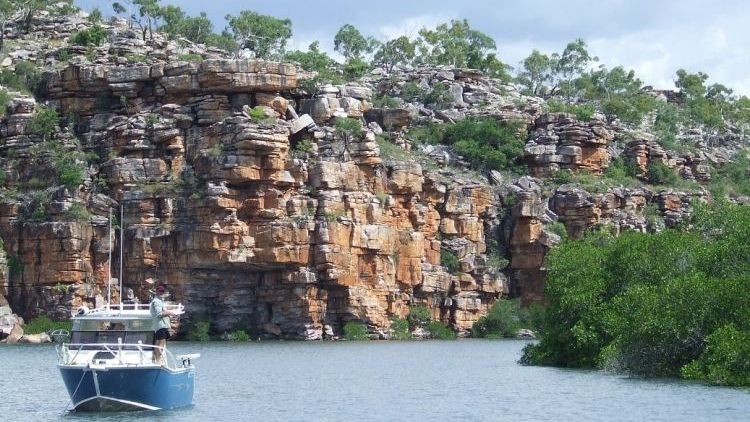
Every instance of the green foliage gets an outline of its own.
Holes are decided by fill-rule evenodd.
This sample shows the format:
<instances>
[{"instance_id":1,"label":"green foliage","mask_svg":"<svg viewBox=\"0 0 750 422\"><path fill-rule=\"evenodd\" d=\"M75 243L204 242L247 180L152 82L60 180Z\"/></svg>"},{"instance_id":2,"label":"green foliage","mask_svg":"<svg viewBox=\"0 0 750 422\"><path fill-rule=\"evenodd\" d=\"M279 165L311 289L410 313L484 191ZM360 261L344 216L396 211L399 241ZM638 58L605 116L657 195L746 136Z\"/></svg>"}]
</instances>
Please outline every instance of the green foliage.
<instances>
[{"instance_id":1,"label":"green foliage","mask_svg":"<svg viewBox=\"0 0 750 422\"><path fill-rule=\"evenodd\" d=\"M352 58L347 60L343 68L343 73L346 80L350 81L358 79L362 77L369 72L371 68L369 64L365 61L361 59L357 58Z\"/></svg>"},{"instance_id":2,"label":"green foliage","mask_svg":"<svg viewBox=\"0 0 750 422\"><path fill-rule=\"evenodd\" d=\"M275 123L276 119L266 114L266 109L262 106L254 106L248 113L251 120L255 122L262 123Z\"/></svg>"},{"instance_id":3,"label":"green foliage","mask_svg":"<svg viewBox=\"0 0 750 422\"><path fill-rule=\"evenodd\" d=\"M75 45L84 46L99 46L107 40L108 36L107 32L102 26L95 24L90 28L79 31L71 35L70 42Z\"/></svg>"},{"instance_id":4,"label":"green foliage","mask_svg":"<svg viewBox=\"0 0 750 422\"><path fill-rule=\"evenodd\" d=\"M564 224L563 223L558 221L547 226L546 227L547 230L559 236L563 240L567 239L568 235L567 230Z\"/></svg>"},{"instance_id":5,"label":"green foliage","mask_svg":"<svg viewBox=\"0 0 750 422\"><path fill-rule=\"evenodd\" d=\"M750 333L736 329L735 324L728 324L718 329L706 338L706 346L705 350L698 359L684 366L681 370L681 375L685 378L690 379L705 380L712 384L734 386L750 386Z\"/></svg>"},{"instance_id":6,"label":"green foliage","mask_svg":"<svg viewBox=\"0 0 750 422\"><path fill-rule=\"evenodd\" d=\"M228 341L237 342L245 342L250 341L250 337L248 333L246 331L242 330L235 330L231 332L226 337Z\"/></svg>"},{"instance_id":7,"label":"green foliage","mask_svg":"<svg viewBox=\"0 0 750 422\"><path fill-rule=\"evenodd\" d=\"M372 102L373 107L378 108L395 108L399 107L401 103L395 98L391 97L387 95L377 95L373 97Z\"/></svg>"},{"instance_id":8,"label":"green foliage","mask_svg":"<svg viewBox=\"0 0 750 422\"><path fill-rule=\"evenodd\" d=\"M339 29L334 38L334 50L338 52L344 56L348 62L353 59L357 59L362 62L363 55L372 52L378 43L371 37L366 37L362 35L360 31L350 24L345 24Z\"/></svg>"},{"instance_id":9,"label":"green foliage","mask_svg":"<svg viewBox=\"0 0 750 422\"><path fill-rule=\"evenodd\" d=\"M186 337L188 341L206 342L210 341L210 328L211 322L205 319L201 319L194 322L189 330Z\"/></svg>"},{"instance_id":10,"label":"green foliage","mask_svg":"<svg viewBox=\"0 0 750 422\"><path fill-rule=\"evenodd\" d=\"M362 137L364 133L362 124L359 119L345 117L337 117L334 123L334 127L338 132L350 137L358 138Z\"/></svg>"},{"instance_id":11,"label":"green foliage","mask_svg":"<svg viewBox=\"0 0 750 422\"><path fill-rule=\"evenodd\" d=\"M242 10L238 16L227 15L225 18L228 23L229 29L237 45L236 55L239 56L242 49L248 49L258 58L269 59L282 53L287 41L292 35L292 22L288 19L278 19L272 16L262 15L252 11Z\"/></svg>"},{"instance_id":12,"label":"green foliage","mask_svg":"<svg viewBox=\"0 0 750 422\"><path fill-rule=\"evenodd\" d=\"M234 52L238 50L238 45L234 38L229 31L225 30L218 34L216 33L211 33L206 37L205 44L210 47L218 48L227 52Z\"/></svg>"},{"instance_id":13,"label":"green foliage","mask_svg":"<svg viewBox=\"0 0 750 422\"><path fill-rule=\"evenodd\" d=\"M449 327L445 324L439 321L432 321L427 324L426 329L429 334L429 337L435 339L447 340L451 340L456 338L456 333Z\"/></svg>"},{"instance_id":14,"label":"green foliage","mask_svg":"<svg viewBox=\"0 0 750 422\"><path fill-rule=\"evenodd\" d=\"M648 182L654 185L659 185L672 186L679 183L680 179L674 169L670 168L665 164L656 160L650 160L648 166Z\"/></svg>"},{"instance_id":15,"label":"green foliage","mask_svg":"<svg viewBox=\"0 0 750 422\"><path fill-rule=\"evenodd\" d=\"M96 7L90 12L88 17L88 21L94 24L98 24L102 22L103 18L101 11L98 7Z\"/></svg>"},{"instance_id":16,"label":"green foliage","mask_svg":"<svg viewBox=\"0 0 750 422\"><path fill-rule=\"evenodd\" d=\"M750 195L750 160L747 151L739 151L732 160L717 168L712 175L709 189L713 196L720 199L728 196Z\"/></svg>"},{"instance_id":17,"label":"green foliage","mask_svg":"<svg viewBox=\"0 0 750 422\"><path fill-rule=\"evenodd\" d=\"M46 315L40 315L26 323L23 327L25 333L30 334L49 333L55 330L61 329L69 331L72 329L72 323L70 320L58 321L52 320Z\"/></svg>"},{"instance_id":18,"label":"green foliage","mask_svg":"<svg viewBox=\"0 0 750 422\"><path fill-rule=\"evenodd\" d=\"M604 172L603 176L607 180L614 186L633 187L638 184L637 176L639 172L637 165L634 160L621 156L616 159L611 161L609 167Z\"/></svg>"},{"instance_id":19,"label":"green foliage","mask_svg":"<svg viewBox=\"0 0 750 422\"><path fill-rule=\"evenodd\" d=\"M0 116L2 116L6 114L7 108L10 103L11 99L12 99L10 95L6 90L2 89L0 89Z\"/></svg>"},{"instance_id":20,"label":"green foliage","mask_svg":"<svg viewBox=\"0 0 750 422\"><path fill-rule=\"evenodd\" d=\"M395 318L391 322L391 339L396 340L407 340L411 339L411 336L409 328L409 322L407 319Z\"/></svg>"},{"instance_id":21,"label":"green foliage","mask_svg":"<svg viewBox=\"0 0 750 422\"><path fill-rule=\"evenodd\" d=\"M488 313L473 324L471 331L473 337L488 338L515 337L519 329L525 328L523 322L527 318L522 315L523 311L518 300L500 299L495 302Z\"/></svg>"},{"instance_id":22,"label":"green foliage","mask_svg":"<svg viewBox=\"0 0 750 422\"><path fill-rule=\"evenodd\" d=\"M172 5L167 5L158 9L157 16L163 20L164 24L158 29L167 34L172 38L183 37L195 43L206 44L212 35L219 36L213 33L212 29L213 25L205 12L201 12L198 16L188 16L180 7Z\"/></svg>"},{"instance_id":23,"label":"green foliage","mask_svg":"<svg viewBox=\"0 0 750 422\"><path fill-rule=\"evenodd\" d=\"M338 84L343 82L342 76L334 70L335 62L325 52L320 50L320 45L317 40L308 46L308 51L301 51L297 50L288 52L284 55L284 60L294 62L300 65L304 70L318 73L317 77L313 79L307 79L300 81L301 87L311 94L317 90L317 86L324 83Z\"/></svg>"},{"instance_id":24,"label":"green foliage","mask_svg":"<svg viewBox=\"0 0 750 422\"><path fill-rule=\"evenodd\" d=\"M453 101L453 97L447 85L442 83L437 83L433 85L432 89L424 94L421 98L423 103L436 109L443 109L450 103Z\"/></svg>"},{"instance_id":25,"label":"green foliage","mask_svg":"<svg viewBox=\"0 0 750 422\"><path fill-rule=\"evenodd\" d=\"M200 62L204 60L202 55L198 54L190 53L185 53L187 54L182 54L178 56L177 60L179 61L196 62Z\"/></svg>"},{"instance_id":26,"label":"green foliage","mask_svg":"<svg viewBox=\"0 0 750 422\"><path fill-rule=\"evenodd\" d=\"M29 120L28 127L35 134L42 136L42 138L46 140L53 134L59 123L59 116L56 110L42 105L39 105L31 119Z\"/></svg>"},{"instance_id":27,"label":"green foliage","mask_svg":"<svg viewBox=\"0 0 750 422\"><path fill-rule=\"evenodd\" d=\"M345 323L343 327L344 338L348 340L359 341L365 340L369 340L368 330L366 325L358 321L350 321Z\"/></svg>"},{"instance_id":28,"label":"green foliage","mask_svg":"<svg viewBox=\"0 0 750 422\"><path fill-rule=\"evenodd\" d=\"M583 121L590 121L595 111L594 107L589 104L570 104L552 100L546 102L547 112L561 112L574 114L577 119Z\"/></svg>"},{"instance_id":29,"label":"green foliage","mask_svg":"<svg viewBox=\"0 0 750 422\"><path fill-rule=\"evenodd\" d=\"M507 77L507 67L495 57L496 43L491 37L477 30L471 28L467 19L462 19L440 24L433 29L423 28L419 31L420 39L419 49L420 53L420 60L430 64L449 65L459 67L469 67L484 71L502 79Z\"/></svg>"},{"instance_id":30,"label":"green foliage","mask_svg":"<svg viewBox=\"0 0 750 422\"><path fill-rule=\"evenodd\" d=\"M393 143L387 139L382 135L377 135L376 140L378 144L380 153L380 157L386 160L399 160L401 161L409 159L411 156L410 152L397 145Z\"/></svg>"},{"instance_id":31,"label":"green foliage","mask_svg":"<svg viewBox=\"0 0 750 422\"><path fill-rule=\"evenodd\" d=\"M432 314L429 308L424 305L413 305L409 307L409 314L407 318L410 328L412 329L420 327L425 327L432 319Z\"/></svg>"},{"instance_id":32,"label":"green foliage","mask_svg":"<svg viewBox=\"0 0 750 422\"><path fill-rule=\"evenodd\" d=\"M301 154L305 154L310 153L314 151L314 145L312 141L308 139L304 139L300 141L294 146L294 151Z\"/></svg>"},{"instance_id":33,"label":"green foliage","mask_svg":"<svg viewBox=\"0 0 750 422\"><path fill-rule=\"evenodd\" d=\"M581 241L567 241L550 252L547 258L548 278L545 292L550 305L545 313L540 343L526 347L523 362L575 367L602 367L647 376L681 376L734 385L747 385L750 372L748 363L750 327L750 246L747 241L750 231L750 207L717 203L712 209L696 203L690 230L668 230L652 235L628 232L614 239L602 233L591 233Z\"/></svg>"},{"instance_id":34,"label":"green foliage","mask_svg":"<svg viewBox=\"0 0 750 422\"><path fill-rule=\"evenodd\" d=\"M84 222L89 222L91 218L91 214L85 206L81 203L75 202L69 207L65 211L64 215L65 219L69 221Z\"/></svg>"},{"instance_id":35,"label":"green foliage","mask_svg":"<svg viewBox=\"0 0 750 422\"><path fill-rule=\"evenodd\" d=\"M446 268L449 273L457 273L460 269L460 264L458 259L456 255L452 252L445 249L441 249L440 256L440 262L442 266Z\"/></svg>"},{"instance_id":36,"label":"green foliage","mask_svg":"<svg viewBox=\"0 0 750 422\"><path fill-rule=\"evenodd\" d=\"M385 67L386 71L390 73L395 66L408 64L414 61L416 53L416 42L411 40L405 36L400 37L390 40L380 45L374 56L374 62Z\"/></svg>"},{"instance_id":37,"label":"green foliage","mask_svg":"<svg viewBox=\"0 0 750 422\"><path fill-rule=\"evenodd\" d=\"M524 142L524 136L517 124L502 122L492 118L468 118L454 124L444 125L440 128L428 129L428 136L437 136L432 140L443 144L450 145L469 162L472 168L479 170L508 170L519 173L526 167L520 161L523 154Z\"/></svg>"},{"instance_id":38,"label":"green foliage","mask_svg":"<svg viewBox=\"0 0 750 422\"><path fill-rule=\"evenodd\" d=\"M15 64L15 69L4 69L0 70L0 84L11 89L19 91L28 94L36 94L39 88L41 77L41 71L34 63L27 61L20 61Z\"/></svg>"}]
</instances>

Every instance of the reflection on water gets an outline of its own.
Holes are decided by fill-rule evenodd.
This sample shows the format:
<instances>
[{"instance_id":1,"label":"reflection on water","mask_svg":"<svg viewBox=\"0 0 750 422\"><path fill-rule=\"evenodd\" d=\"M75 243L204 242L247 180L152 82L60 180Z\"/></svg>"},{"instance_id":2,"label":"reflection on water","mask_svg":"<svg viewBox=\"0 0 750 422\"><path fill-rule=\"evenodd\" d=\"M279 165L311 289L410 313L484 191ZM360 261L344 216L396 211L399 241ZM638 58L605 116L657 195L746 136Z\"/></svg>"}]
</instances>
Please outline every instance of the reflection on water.
<instances>
[{"instance_id":1,"label":"reflection on water","mask_svg":"<svg viewBox=\"0 0 750 422\"><path fill-rule=\"evenodd\" d=\"M643 380L591 371L519 366L517 362L525 341L504 341L462 340L456 341L373 342L286 342L236 343L171 343L172 350L179 353L197 352L203 355L197 362L195 407L178 411L117 414L79 414L62 412L69 399L55 366L55 353L52 346L0 345L0 419L7 421L67 420L72 421L165 421L172 420L189 421L256 420L260 421L337 420L377 421L428 420L536 421L540 420L621 421L732 421L749 420L750 394L743 390L711 387L674 380Z\"/></svg>"}]
</instances>

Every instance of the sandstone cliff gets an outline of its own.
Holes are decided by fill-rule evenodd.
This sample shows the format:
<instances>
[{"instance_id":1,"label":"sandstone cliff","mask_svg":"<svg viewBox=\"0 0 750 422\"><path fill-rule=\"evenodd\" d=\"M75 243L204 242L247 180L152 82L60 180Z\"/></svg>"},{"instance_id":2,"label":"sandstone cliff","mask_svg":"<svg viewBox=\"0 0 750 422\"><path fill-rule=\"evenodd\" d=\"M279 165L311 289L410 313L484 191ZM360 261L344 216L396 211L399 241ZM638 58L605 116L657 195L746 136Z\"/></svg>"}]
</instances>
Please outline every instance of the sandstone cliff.
<instances>
[{"instance_id":1,"label":"sandstone cliff","mask_svg":"<svg viewBox=\"0 0 750 422\"><path fill-rule=\"evenodd\" d=\"M617 155L630 156L646 172L649 161L659 160L686 178L705 182L709 177L707 163L728 159L717 153L682 156L662 150L648 135L638 136L597 117L585 123L566 113L546 113L540 98L522 96L511 86L469 70L448 68L404 70L310 93L298 86L302 75L293 64L224 58L221 53L160 38L144 43L130 30L116 22L107 26L111 42L95 49L76 51L68 62L57 61L53 45L10 56L10 68L23 59L46 64L36 99L16 92L0 124L0 164L3 170L0 231L9 264L0 266L0 301L6 296L14 311L26 317L44 314L63 319L80 305L101 305L108 285L107 267L119 268L117 252L109 263L108 210L124 207L124 238L113 238L114 250L124 241L124 284L145 300L154 283L166 283L174 298L188 305L189 319L209 318L215 331L243 328L258 334L316 339L339 334L344 322L364 321L372 332L387 338L392 318L405 318L411 305L427 305L433 316L465 334L499 297L510 295L529 303L543 300L545 253L562 239L550 228L559 221L574 238L592 227L609 226L617 230L659 230L645 213L649 203L666 225L674 225L687 215L692 199L706 193L647 187L613 187L590 193L574 183L556 183L551 177L561 172L601 175ZM471 116L486 116L519 123L527 139L523 154L531 176L470 172L451 151L432 146L413 147L406 128L421 121L453 122ZM453 98L437 110L406 99L400 107L374 108L373 96L385 93L398 97L406 81L426 87L445 84ZM18 35L18 45L33 46L43 33L49 39L65 39L73 29L87 26L82 18L42 18L35 34ZM41 134L29 124L41 103L57 111L61 119L50 135ZM65 164L83 168L81 183L65 183L60 173ZM363 130L336 126L340 116L363 121ZM181 53L202 54L200 62L173 60ZM448 266L446 256L458 262Z\"/></svg>"}]
</instances>

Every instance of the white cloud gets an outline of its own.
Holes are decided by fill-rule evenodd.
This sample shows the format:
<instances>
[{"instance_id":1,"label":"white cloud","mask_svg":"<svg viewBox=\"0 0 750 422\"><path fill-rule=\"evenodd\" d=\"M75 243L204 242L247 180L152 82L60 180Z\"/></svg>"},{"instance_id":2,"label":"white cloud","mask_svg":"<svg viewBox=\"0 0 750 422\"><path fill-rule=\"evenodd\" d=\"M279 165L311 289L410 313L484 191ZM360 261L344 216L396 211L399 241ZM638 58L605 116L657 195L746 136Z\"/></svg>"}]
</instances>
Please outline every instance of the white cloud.
<instances>
[{"instance_id":1,"label":"white cloud","mask_svg":"<svg viewBox=\"0 0 750 422\"><path fill-rule=\"evenodd\" d=\"M452 19L456 19L456 16L427 14L413 17L408 17L392 24L380 26L377 31L385 40L390 40L405 35L410 38L414 38L418 36L418 31L424 27L431 28L436 26L441 23L448 22Z\"/></svg>"}]
</instances>

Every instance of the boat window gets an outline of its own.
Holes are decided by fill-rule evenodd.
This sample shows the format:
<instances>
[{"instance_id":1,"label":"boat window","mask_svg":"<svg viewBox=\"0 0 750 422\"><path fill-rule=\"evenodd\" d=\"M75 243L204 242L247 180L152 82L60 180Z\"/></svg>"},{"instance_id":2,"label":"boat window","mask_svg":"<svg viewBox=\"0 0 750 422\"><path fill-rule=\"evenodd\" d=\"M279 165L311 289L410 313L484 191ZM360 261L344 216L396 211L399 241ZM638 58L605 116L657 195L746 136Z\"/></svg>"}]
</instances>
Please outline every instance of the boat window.
<instances>
[{"instance_id":1,"label":"boat window","mask_svg":"<svg viewBox=\"0 0 750 422\"><path fill-rule=\"evenodd\" d=\"M129 331L149 331L153 330L153 322L150 318L148 319L113 320L106 320L96 319L86 320L84 319L74 320L73 329L75 331L120 331L124 330Z\"/></svg>"},{"instance_id":2,"label":"boat window","mask_svg":"<svg viewBox=\"0 0 750 422\"><path fill-rule=\"evenodd\" d=\"M96 348L95 344L117 344L121 337L123 344L136 344L140 341L143 345L149 345L153 343L153 331L133 331L111 330L105 331L72 331L71 343L76 344L92 344L92 349ZM138 349L134 345L125 349Z\"/></svg>"}]
</instances>

